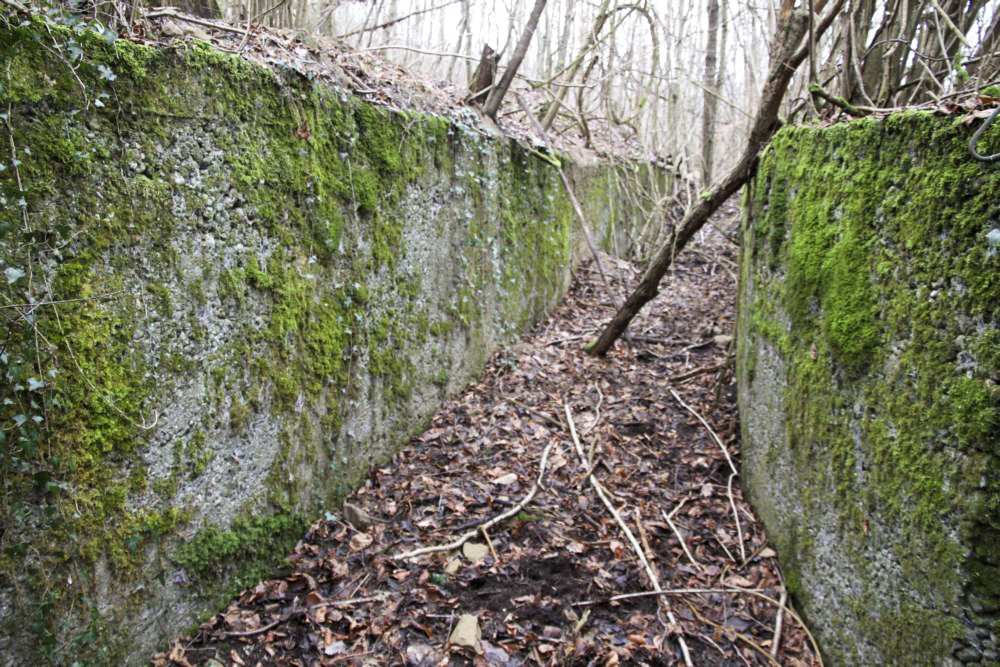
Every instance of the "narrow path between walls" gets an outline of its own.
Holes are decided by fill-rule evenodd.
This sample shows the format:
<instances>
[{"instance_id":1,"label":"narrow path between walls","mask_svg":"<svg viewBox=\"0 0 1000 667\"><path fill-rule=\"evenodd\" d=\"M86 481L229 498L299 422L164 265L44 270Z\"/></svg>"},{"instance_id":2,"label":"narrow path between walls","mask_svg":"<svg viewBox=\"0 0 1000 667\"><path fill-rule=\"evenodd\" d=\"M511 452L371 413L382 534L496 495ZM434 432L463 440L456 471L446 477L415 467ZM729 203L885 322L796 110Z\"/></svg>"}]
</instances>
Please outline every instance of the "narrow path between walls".
<instances>
[{"instance_id":1,"label":"narrow path between walls","mask_svg":"<svg viewBox=\"0 0 1000 667\"><path fill-rule=\"evenodd\" d=\"M630 342L601 361L581 350L614 311L593 264L582 267L564 304L515 346L494 356L479 383L445 404L426 431L386 465L376 469L343 509L314 524L298 545L286 572L245 591L230 607L153 659L153 665L414 665L678 665L717 665L819 665L807 633L790 608L779 612L783 586L777 560L742 493L738 475L740 445L732 362L737 247L717 229L733 229L739 212L731 204L677 262L657 298L633 324ZM632 266L607 257L617 290L636 283L640 275ZM653 584L637 551L641 549L658 581ZM618 515L605 508L589 472ZM472 537L455 549L442 548L471 532ZM479 531L479 525L505 514L510 516ZM406 559L399 555L419 549L431 552ZM659 587L664 594L627 597ZM776 627L781 639L773 651Z\"/></svg>"}]
</instances>

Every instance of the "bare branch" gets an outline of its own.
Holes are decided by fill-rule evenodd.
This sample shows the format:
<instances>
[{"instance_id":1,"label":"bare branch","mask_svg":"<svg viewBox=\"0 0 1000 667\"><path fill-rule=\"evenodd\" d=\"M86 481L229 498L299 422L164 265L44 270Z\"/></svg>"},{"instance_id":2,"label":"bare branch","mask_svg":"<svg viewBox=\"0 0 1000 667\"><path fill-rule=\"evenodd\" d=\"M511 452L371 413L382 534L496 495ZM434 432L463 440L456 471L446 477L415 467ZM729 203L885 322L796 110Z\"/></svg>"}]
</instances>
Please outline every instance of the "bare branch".
<instances>
[{"instance_id":1,"label":"bare branch","mask_svg":"<svg viewBox=\"0 0 1000 667\"><path fill-rule=\"evenodd\" d=\"M375 31L386 28L419 15L439 10L461 1L462 0L448 0L448 2L436 6L415 11L403 16L385 22L375 26L363 28L336 36L342 39L358 35L367 32Z\"/></svg>"}]
</instances>

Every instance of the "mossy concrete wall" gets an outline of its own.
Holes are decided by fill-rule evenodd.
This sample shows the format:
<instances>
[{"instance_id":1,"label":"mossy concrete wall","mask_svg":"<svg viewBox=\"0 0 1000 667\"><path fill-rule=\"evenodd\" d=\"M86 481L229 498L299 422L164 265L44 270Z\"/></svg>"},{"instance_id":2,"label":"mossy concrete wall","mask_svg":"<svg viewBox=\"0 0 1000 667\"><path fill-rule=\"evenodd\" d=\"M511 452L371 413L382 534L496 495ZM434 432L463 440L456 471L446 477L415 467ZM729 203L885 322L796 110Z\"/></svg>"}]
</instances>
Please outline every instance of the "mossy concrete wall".
<instances>
[{"instance_id":1,"label":"mossy concrete wall","mask_svg":"<svg viewBox=\"0 0 1000 667\"><path fill-rule=\"evenodd\" d=\"M33 24L0 31L5 66L0 94L14 157L3 148L0 260L7 270L4 303L59 302L8 311L5 350L24 362L8 365L1 419L11 436L4 442L0 664L140 663L163 639L183 630L279 565L311 520L331 511L366 471L421 429L445 396L471 381L496 346L511 341L558 302L584 249L572 209L550 164L506 139L486 137L459 122L418 114L391 113L293 73L281 75L196 43L165 51L83 35L73 38L83 54L51 48L53 33ZM599 240L612 238L616 201L609 167L577 165L567 169Z\"/></svg>"},{"instance_id":2,"label":"mossy concrete wall","mask_svg":"<svg viewBox=\"0 0 1000 667\"><path fill-rule=\"evenodd\" d=\"M765 152L748 194L743 236L738 326L739 398L743 432L743 471L747 492L780 556L786 583L832 665L905 665L998 664L1000 593L1000 256L987 237L1000 223L1000 166L975 161L966 151L971 129L954 120L920 112L825 127L783 129ZM992 130L979 148L984 154L1000 149L1000 132Z\"/></svg>"}]
</instances>

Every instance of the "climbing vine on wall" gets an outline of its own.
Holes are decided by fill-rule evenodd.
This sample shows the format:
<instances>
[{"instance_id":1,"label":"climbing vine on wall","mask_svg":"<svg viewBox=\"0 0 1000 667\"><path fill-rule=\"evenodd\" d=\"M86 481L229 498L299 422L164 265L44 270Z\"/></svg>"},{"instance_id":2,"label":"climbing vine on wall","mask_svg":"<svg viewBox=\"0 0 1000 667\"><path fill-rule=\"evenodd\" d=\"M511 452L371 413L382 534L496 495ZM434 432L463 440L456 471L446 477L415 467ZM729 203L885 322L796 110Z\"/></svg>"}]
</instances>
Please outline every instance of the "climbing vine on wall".
<instances>
[{"instance_id":1,"label":"climbing vine on wall","mask_svg":"<svg viewBox=\"0 0 1000 667\"><path fill-rule=\"evenodd\" d=\"M58 421L67 401L61 382L67 374L80 374L84 384L100 394L78 362L63 326L74 303L96 298L84 293L69 299L58 286L62 270L72 263L75 233L70 220L42 214L38 203L53 185L35 174L33 160L56 149L76 157L91 150L84 141L71 140L55 132L45 145L36 144L37 136L23 131L23 118L46 115L46 100L24 75L24 64L15 62L29 52L46 52L62 69L60 78L73 85L67 92L78 100L77 113L113 104L115 73L110 64L94 62L88 55L98 45L111 48L119 37L110 20L74 13L57 4L37 6L30 12L10 3L3 3L14 10L1 13L0 64L0 375L0 564L5 572L21 572L37 590L31 630L50 659L73 654L96 635L92 626L83 630L68 644L57 645L49 618L60 597L37 567L39 555L18 538L25 526L44 526L77 548L75 522L80 518L69 503L61 502L68 494L73 464L52 443L54 421ZM96 620L96 608L89 615Z\"/></svg>"}]
</instances>

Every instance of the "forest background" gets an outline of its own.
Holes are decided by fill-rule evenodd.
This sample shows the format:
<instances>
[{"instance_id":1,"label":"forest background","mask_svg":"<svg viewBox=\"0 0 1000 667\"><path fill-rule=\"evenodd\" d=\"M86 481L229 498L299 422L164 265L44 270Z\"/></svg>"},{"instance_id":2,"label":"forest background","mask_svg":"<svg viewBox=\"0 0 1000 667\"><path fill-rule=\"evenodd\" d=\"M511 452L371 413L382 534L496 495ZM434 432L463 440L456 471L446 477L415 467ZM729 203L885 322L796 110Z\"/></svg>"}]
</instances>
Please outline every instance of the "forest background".
<instances>
[{"instance_id":1,"label":"forest background","mask_svg":"<svg viewBox=\"0 0 1000 667\"><path fill-rule=\"evenodd\" d=\"M540 11L536 28L521 63L515 88L541 92L546 98L538 112L546 129L575 134L589 145L597 128L611 128L644 156L671 165L692 176L692 186L704 189L736 162L752 127L780 24L791 12L808 10L808 3L717 0L241 0L182 0L171 4L198 15L341 38L356 49L376 51L409 70L465 88L472 79L485 46L495 49L501 74L535 9ZM998 2L989 0L813 0L808 30L809 62L792 77L780 116L802 122L819 117L827 106L852 116L921 105L945 106L996 84L1000 75ZM124 20L130 5L97 2L91 11L118 11ZM500 115L522 113L511 99ZM829 28L822 32L819 25L829 16Z\"/></svg>"}]
</instances>

